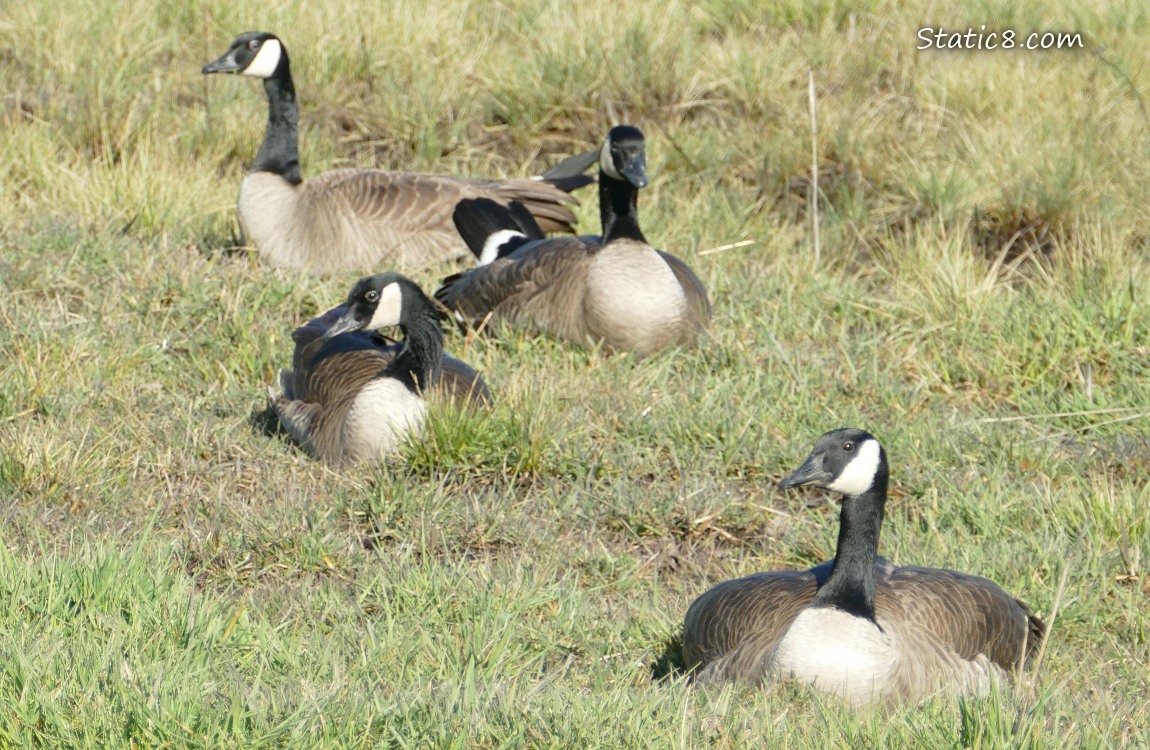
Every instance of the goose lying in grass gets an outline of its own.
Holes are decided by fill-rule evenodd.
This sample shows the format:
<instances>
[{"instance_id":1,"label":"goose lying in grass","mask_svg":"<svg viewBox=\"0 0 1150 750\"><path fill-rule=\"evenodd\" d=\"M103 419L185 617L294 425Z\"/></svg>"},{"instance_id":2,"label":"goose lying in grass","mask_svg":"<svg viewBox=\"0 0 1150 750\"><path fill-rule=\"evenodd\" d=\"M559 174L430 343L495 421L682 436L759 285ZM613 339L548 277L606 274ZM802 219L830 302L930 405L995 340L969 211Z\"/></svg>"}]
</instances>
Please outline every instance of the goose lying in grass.
<instances>
[{"instance_id":1,"label":"goose lying in grass","mask_svg":"<svg viewBox=\"0 0 1150 750\"><path fill-rule=\"evenodd\" d=\"M858 705L881 699L917 700L939 691L963 694L987 692L992 681L1013 671L1037 651L1046 631L1042 621L992 581L973 575L935 568L895 566L876 555L887 492L888 470L885 452L875 438L862 430L840 429L823 435L803 465L780 483L782 488L810 485L844 493L836 559L806 571L778 571L761 573L721 583L695 600L686 614L683 637L683 660L699 681L734 681L753 684L792 677Z\"/></svg>"},{"instance_id":2,"label":"goose lying in grass","mask_svg":"<svg viewBox=\"0 0 1150 750\"><path fill-rule=\"evenodd\" d=\"M395 273L385 273L360 280L350 292L347 302L308 322L293 333L295 348L292 369L279 372L278 389L272 391L272 406L283 428L308 452L325 461L335 463L348 459L373 459L397 449L406 436L418 431L426 418L428 391L440 391L460 404L489 403L491 398L486 385L476 371L461 361L443 354L442 332L436 306L413 281ZM398 326L405 337L399 342L390 342L372 333L388 326Z\"/></svg>"},{"instance_id":3,"label":"goose lying in grass","mask_svg":"<svg viewBox=\"0 0 1150 750\"><path fill-rule=\"evenodd\" d=\"M524 225L508 209L483 200L461 201L455 212L455 223L477 257L488 263L446 279L434 296L463 321L476 326L489 317L548 332L578 343L601 341L608 349L649 354L672 344L691 342L709 321L710 305L700 280L682 260L650 246L638 226L637 191L647 184L644 137L635 127L619 126L611 130L600 152L600 209L604 236L537 239L538 230Z\"/></svg>"},{"instance_id":4,"label":"goose lying in grass","mask_svg":"<svg viewBox=\"0 0 1150 750\"><path fill-rule=\"evenodd\" d=\"M273 265L320 272L348 269L365 270L382 263L411 269L435 261L466 256L467 250L450 222L451 212L460 199L486 197L504 203L521 200L546 231L571 232L574 218L568 204L575 202L567 193L594 180L562 165L540 179L482 180L368 169L339 169L306 179L301 176L298 148L298 108L287 52L280 39L267 32L247 32L237 37L223 56L203 68L203 73L236 73L263 79L270 107L265 138L240 189L238 211L247 239Z\"/></svg>"}]
</instances>

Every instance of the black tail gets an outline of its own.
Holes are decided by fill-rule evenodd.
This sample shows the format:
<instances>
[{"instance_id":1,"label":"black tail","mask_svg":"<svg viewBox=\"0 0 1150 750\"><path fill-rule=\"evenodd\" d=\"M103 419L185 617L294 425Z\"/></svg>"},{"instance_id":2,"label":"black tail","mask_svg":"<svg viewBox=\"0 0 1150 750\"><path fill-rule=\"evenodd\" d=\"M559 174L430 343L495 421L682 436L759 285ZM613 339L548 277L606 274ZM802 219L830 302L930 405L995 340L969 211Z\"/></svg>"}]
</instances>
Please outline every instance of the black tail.
<instances>
[{"instance_id":1,"label":"black tail","mask_svg":"<svg viewBox=\"0 0 1150 750\"><path fill-rule=\"evenodd\" d=\"M597 149L578 154L567 158L549 169L541 175L542 179L549 181L567 192L595 181L594 179L583 174L599 160L599 150ZM586 180L569 188L560 182L573 178L579 178Z\"/></svg>"},{"instance_id":2,"label":"black tail","mask_svg":"<svg viewBox=\"0 0 1150 750\"><path fill-rule=\"evenodd\" d=\"M596 182L595 177L583 174L599 161L599 150L592 150L569 157L549 169L538 178L567 193Z\"/></svg>"},{"instance_id":3,"label":"black tail","mask_svg":"<svg viewBox=\"0 0 1150 750\"><path fill-rule=\"evenodd\" d=\"M485 263L508 254L527 242L545 237L542 231L525 206L517 201L512 201L511 207L506 207L491 199L480 198L461 200L454 209L453 220L460 235L478 261ZM488 248L488 240L501 231L506 233L497 246Z\"/></svg>"},{"instance_id":4,"label":"black tail","mask_svg":"<svg viewBox=\"0 0 1150 750\"><path fill-rule=\"evenodd\" d=\"M507 208L507 210L521 231L530 239L545 239L545 234L537 222L534 216L524 204L518 201L511 201Z\"/></svg>"},{"instance_id":5,"label":"black tail","mask_svg":"<svg viewBox=\"0 0 1150 750\"><path fill-rule=\"evenodd\" d=\"M548 183L565 192L570 193L579 188L592 184L596 182L596 178L588 175L574 175L574 176L555 178L544 178L543 181Z\"/></svg>"}]
</instances>

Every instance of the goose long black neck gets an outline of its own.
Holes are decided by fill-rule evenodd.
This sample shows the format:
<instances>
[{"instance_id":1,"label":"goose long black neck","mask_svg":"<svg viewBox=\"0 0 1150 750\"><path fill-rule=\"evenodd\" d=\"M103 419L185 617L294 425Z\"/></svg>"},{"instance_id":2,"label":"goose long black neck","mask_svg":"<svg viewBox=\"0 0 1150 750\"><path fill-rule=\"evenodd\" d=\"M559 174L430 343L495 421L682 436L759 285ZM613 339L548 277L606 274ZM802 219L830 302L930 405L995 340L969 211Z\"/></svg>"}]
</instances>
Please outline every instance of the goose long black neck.
<instances>
[{"instance_id":1,"label":"goose long black neck","mask_svg":"<svg viewBox=\"0 0 1150 750\"><path fill-rule=\"evenodd\" d=\"M264 139L251 166L251 171L266 171L280 175L292 185L302 182L298 149L298 106L286 50L274 74L263 81L269 104L268 120Z\"/></svg>"},{"instance_id":2,"label":"goose long black neck","mask_svg":"<svg viewBox=\"0 0 1150 750\"><path fill-rule=\"evenodd\" d=\"M604 244L614 239L632 239L646 244L646 240L639 226L637 211L638 188L625 180L616 179L601 171L599 177L599 194L601 222Z\"/></svg>"},{"instance_id":3,"label":"goose long black neck","mask_svg":"<svg viewBox=\"0 0 1150 750\"><path fill-rule=\"evenodd\" d=\"M815 606L831 606L852 614L875 621L875 566L879 536L883 519L888 482L888 471L884 462L880 467L870 488L859 495L844 497L840 517L840 527L834 564L831 574L815 596Z\"/></svg>"},{"instance_id":4,"label":"goose long black neck","mask_svg":"<svg viewBox=\"0 0 1150 750\"><path fill-rule=\"evenodd\" d=\"M406 321L400 324L400 328L404 335L403 349L388 368L392 376L402 379L411 389L425 392L433 384L437 377L442 364L443 350L443 335L437 312L429 300L425 299L407 304L418 305Z\"/></svg>"}]
</instances>

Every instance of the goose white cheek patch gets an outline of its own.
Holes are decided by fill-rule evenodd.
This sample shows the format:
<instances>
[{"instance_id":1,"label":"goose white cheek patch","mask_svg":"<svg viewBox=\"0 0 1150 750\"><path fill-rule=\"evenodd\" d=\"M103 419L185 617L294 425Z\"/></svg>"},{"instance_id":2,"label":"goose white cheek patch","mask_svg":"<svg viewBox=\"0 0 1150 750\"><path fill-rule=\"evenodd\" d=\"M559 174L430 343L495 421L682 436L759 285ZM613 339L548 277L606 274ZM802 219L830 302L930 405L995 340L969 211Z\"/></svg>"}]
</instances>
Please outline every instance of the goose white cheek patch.
<instances>
[{"instance_id":1,"label":"goose white cheek patch","mask_svg":"<svg viewBox=\"0 0 1150 750\"><path fill-rule=\"evenodd\" d=\"M380 294L379 303L366 330L376 330L381 328L395 326L399 324L401 318L402 304L402 294L397 283L392 283L384 287Z\"/></svg>"},{"instance_id":2,"label":"goose white cheek patch","mask_svg":"<svg viewBox=\"0 0 1150 750\"><path fill-rule=\"evenodd\" d=\"M831 490L850 496L861 494L872 487L879 464L880 448L878 442L869 438L857 446L855 458L850 461L836 480L827 487Z\"/></svg>"},{"instance_id":3,"label":"goose white cheek patch","mask_svg":"<svg viewBox=\"0 0 1150 750\"><path fill-rule=\"evenodd\" d=\"M281 45L276 39L268 39L263 44L250 64L243 70L241 74L262 78L270 78L274 73L279 63L281 56Z\"/></svg>"},{"instance_id":4,"label":"goose white cheek patch","mask_svg":"<svg viewBox=\"0 0 1150 750\"><path fill-rule=\"evenodd\" d=\"M512 239L526 236L521 233L513 230L499 230L488 237L484 244L480 257L478 261L479 265L486 265L497 259L500 247L505 243Z\"/></svg>"},{"instance_id":5,"label":"goose white cheek patch","mask_svg":"<svg viewBox=\"0 0 1150 750\"><path fill-rule=\"evenodd\" d=\"M624 179L615 167L610 148L611 145L609 139L603 143L600 153L600 167L604 173L613 178L619 180Z\"/></svg>"}]
</instances>

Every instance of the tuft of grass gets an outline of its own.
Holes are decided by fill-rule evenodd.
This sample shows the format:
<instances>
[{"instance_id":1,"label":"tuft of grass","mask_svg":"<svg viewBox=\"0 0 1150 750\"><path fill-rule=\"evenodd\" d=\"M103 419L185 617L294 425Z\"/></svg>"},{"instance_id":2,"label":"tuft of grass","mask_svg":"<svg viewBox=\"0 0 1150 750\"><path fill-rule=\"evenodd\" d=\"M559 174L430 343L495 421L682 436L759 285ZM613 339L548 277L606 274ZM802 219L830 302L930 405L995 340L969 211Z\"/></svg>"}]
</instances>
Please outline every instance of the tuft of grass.
<instances>
[{"instance_id":1,"label":"tuft of grass","mask_svg":"<svg viewBox=\"0 0 1150 750\"><path fill-rule=\"evenodd\" d=\"M561 474L570 461L565 457L553 424L548 422L546 415L530 410L530 404L504 406L500 404L491 411L483 407L462 408L433 398L434 407L430 410L424 431L408 443L403 453L404 461L413 477L452 475L480 480L484 477L536 478Z\"/></svg>"}]
</instances>

